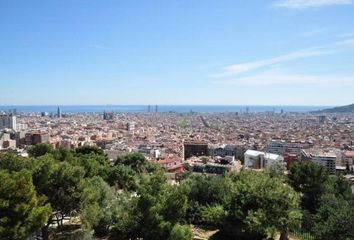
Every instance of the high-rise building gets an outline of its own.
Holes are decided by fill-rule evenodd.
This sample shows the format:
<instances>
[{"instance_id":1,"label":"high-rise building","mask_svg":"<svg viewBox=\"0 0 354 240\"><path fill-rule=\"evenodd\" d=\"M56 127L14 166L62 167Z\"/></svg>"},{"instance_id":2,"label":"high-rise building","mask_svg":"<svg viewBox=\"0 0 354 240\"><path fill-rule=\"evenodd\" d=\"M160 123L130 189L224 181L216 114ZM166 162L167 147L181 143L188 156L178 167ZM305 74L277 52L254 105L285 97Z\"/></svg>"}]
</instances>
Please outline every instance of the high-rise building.
<instances>
[{"instance_id":1,"label":"high-rise building","mask_svg":"<svg viewBox=\"0 0 354 240\"><path fill-rule=\"evenodd\" d=\"M16 116L15 116L11 114L9 115L1 115L0 118L0 129L7 128L15 130L17 129L17 121Z\"/></svg>"},{"instance_id":2,"label":"high-rise building","mask_svg":"<svg viewBox=\"0 0 354 240\"><path fill-rule=\"evenodd\" d=\"M126 124L128 132L129 131L134 131L135 129L135 122L130 122Z\"/></svg>"},{"instance_id":3,"label":"high-rise building","mask_svg":"<svg viewBox=\"0 0 354 240\"><path fill-rule=\"evenodd\" d=\"M302 150L301 153L301 160L304 161L310 161L319 165L321 165L327 169L329 173L334 175L336 172L336 165L337 157L335 153L333 152L327 152L317 149L311 149L307 150Z\"/></svg>"},{"instance_id":4,"label":"high-rise building","mask_svg":"<svg viewBox=\"0 0 354 240\"><path fill-rule=\"evenodd\" d=\"M148 112L149 114L151 110L151 106L149 105L148 105Z\"/></svg>"},{"instance_id":5,"label":"high-rise building","mask_svg":"<svg viewBox=\"0 0 354 240\"><path fill-rule=\"evenodd\" d=\"M57 117L60 118L62 117L61 109L58 105L57 113Z\"/></svg>"},{"instance_id":6,"label":"high-rise building","mask_svg":"<svg viewBox=\"0 0 354 240\"><path fill-rule=\"evenodd\" d=\"M108 112L104 111L103 115L103 119L106 120L113 120L114 116L113 112Z\"/></svg>"},{"instance_id":7,"label":"high-rise building","mask_svg":"<svg viewBox=\"0 0 354 240\"><path fill-rule=\"evenodd\" d=\"M155 107L155 111L157 114L158 110L158 105L156 105Z\"/></svg>"}]
</instances>

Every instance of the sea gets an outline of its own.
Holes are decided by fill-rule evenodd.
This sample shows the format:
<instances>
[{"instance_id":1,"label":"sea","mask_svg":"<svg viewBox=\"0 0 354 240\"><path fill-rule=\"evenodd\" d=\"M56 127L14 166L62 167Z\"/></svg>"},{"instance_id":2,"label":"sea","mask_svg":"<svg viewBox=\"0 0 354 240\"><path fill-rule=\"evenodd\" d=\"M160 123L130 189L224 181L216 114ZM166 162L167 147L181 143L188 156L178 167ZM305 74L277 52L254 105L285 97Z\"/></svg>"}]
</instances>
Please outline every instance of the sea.
<instances>
[{"instance_id":1,"label":"sea","mask_svg":"<svg viewBox=\"0 0 354 240\"><path fill-rule=\"evenodd\" d=\"M157 105L150 105L150 112L168 112L185 113L189 112L208 113L235 112L297 112L297 113L314 111L329 108L332 106L297 106L255 105ZM105 111L108 112L137 113L144 113L148 112L149 106L147 105L61 105L60 108L62 113L101 113ZM40 112L57 113L58 105L36 105L32 106L28 105L19 105L17 106L14 105L10 106L0 106L0 111L7 112L15 109L19 113L40 113Z\"/></svg>"}]
</instances>

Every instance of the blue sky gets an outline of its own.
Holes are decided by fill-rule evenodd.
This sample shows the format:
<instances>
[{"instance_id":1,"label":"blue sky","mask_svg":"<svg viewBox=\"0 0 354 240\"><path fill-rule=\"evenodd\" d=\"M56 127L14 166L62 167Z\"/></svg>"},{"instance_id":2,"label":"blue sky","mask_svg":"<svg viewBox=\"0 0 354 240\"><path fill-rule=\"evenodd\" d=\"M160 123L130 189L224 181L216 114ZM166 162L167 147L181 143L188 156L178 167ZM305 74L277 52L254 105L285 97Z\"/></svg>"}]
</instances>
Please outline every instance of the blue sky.
<instances>
[{"instance_id":1,"label":"blue sky","mask_svg":"<svg viewBox=\"0 0 354 240\"><path fill-rule=\"evenodd\" d=\"M128 0L58 0L54 1L0 0L0 105L33 104L184 104L313 105L338 105L354 103L354 0L271 0L267 1L215 0L160 0L148 1Z\"/></svg>"}]
</instances>

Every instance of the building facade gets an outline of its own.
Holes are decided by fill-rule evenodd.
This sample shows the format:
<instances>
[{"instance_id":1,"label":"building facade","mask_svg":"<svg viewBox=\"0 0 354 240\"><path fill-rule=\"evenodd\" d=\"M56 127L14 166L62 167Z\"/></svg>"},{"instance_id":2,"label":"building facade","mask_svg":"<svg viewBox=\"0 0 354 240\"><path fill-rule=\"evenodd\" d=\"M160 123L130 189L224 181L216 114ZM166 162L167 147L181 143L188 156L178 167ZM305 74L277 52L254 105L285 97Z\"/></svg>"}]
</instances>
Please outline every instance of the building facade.
<instances>
[{"instance_id":1,"label":"building facade","mask_svg":"<svg viewBox=\"0 0 354 240\"><path fill-rule=\"evenodd\" d=\"M336 167L337 157L335 153L331 152L325 152L320 150L314 149L310 149L312 150L302 150L301 154L301 160L304 161L310 161L326 168L330 174L336 174Z\"/></svg>"},{"instance_id":2,"label":"building facade","mask_svg":"<svg viewBox=\"0 0 354 240\"><path fill-rule=\"evenodd\" d=\"M244 165L246 168L261 169L271 165L277 162L283 164L284 164L284 159L281 155L270 153L266 153L261 151L251 150L247 150L244 155Z\"/></svg>"},{"instance_id":3,"label":"building facade","mask_svg":"<svg viewBox=\"0 0 354 240\"><path fill-rule=\"evenodd\" d=\"M198 157L199 156L208 156L209 152L208 145L208 143L204 142L193 142L187 141L189 142L184 142L183 147L183 155L184 159L187 159L194 156Z\"/></svg>"},{"instance_id":4,"label":"building facade","mask_svg":"<svg viewBox=\"0 0 354 240\"><path fill-rule=\"evenodd\" d=\"M295 141L275 140L271 140L267 142L266 148L266 152L271 153L282 155L295 155L299 157L300 157L302 148L303 149L308 149L312 147L313 147L313 143L305 141Z\"/></svg>"},{"instance_id":5,"label":"building facade","mask_svg":"<svg viewBox=\"0 0 354 240\"><path fill-rule=\"evenodd\" d=\"M16 116L9 114L11 115L1 115L0 118L0 129L3 129L8 128L14 130L18 129L17 128L17 121Z\"/></svg>"}]
</instances>

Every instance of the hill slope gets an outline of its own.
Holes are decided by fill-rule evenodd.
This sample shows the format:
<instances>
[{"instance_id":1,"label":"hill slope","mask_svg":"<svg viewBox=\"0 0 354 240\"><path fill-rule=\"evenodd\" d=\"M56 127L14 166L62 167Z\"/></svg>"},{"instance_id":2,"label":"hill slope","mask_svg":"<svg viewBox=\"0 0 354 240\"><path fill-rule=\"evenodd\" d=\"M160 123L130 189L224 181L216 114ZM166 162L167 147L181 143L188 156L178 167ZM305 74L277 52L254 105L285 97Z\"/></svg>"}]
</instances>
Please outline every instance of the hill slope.
<instances>
[{"instance_id":1,"label":"hill slope","mask_svg":"<svg viewBox=\"0 0 354 240\"><path fill-rule=\"evenodd\" d=\"M351 104L349 105L337 107L326 109L321 110L316 112L317 113L354 113L354 104Z\"/></svg>"}]
</instances>

